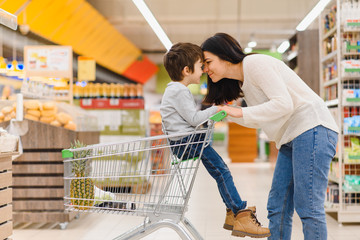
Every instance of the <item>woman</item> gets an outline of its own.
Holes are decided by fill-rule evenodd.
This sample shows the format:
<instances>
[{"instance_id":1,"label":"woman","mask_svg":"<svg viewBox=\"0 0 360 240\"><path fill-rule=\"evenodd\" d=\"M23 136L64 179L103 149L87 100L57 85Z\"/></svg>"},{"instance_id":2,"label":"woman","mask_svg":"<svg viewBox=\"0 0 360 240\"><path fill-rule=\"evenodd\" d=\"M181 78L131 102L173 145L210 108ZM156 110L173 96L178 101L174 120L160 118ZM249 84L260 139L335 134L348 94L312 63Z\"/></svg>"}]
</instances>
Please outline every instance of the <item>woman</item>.
<instances>
[{"instance_id":1,"label":"woman","mask_svg":"<svg viewBox=\"0 0 360 240\"><path fill-rule=\"evenodd\" d=\"M324 205L330 163L336 152L338 127L322 99L316 94L303 82L301 78L281 61L266 55L258 54L245 55L240 45L233 37L223 33L217 33L205 41L201 46L205 55L204 70L208 75L208 93L204 101L208 103L223 104L243 96L248 107L239 108L228 106L221 106L230 116L230 120L247 127L262 128L270 140L274 140L279 151L271 188L268 200L268 216L271 235L270 239L291 239L292 217L295 209L300 217L303 225L304 239L327 239L327 232Z\"/></svg>"}]
</instances>

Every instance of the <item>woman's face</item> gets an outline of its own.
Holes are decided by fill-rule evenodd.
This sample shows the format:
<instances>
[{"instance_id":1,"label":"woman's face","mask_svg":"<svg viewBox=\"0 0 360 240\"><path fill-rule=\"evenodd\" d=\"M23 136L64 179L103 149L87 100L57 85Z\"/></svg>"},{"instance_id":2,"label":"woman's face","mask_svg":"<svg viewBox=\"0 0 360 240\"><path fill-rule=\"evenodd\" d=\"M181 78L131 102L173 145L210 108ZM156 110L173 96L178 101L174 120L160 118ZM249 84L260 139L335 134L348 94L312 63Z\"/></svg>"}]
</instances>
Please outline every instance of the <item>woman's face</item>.
<instances>
[{"instance_id":1,"label":"woman's face","mask_svg":"<svg viewBox=\"0 0 360 240\"><path fill-rule=\"evenodd\" d=\"M203 71L208 74L208 75L214 83L215 83L226 77L227 67L227 62L221 59L215 55L210 52L206 51L204 51L204 56L205 58L204 63L204 67Z\"/></svg>"}]
</instances>

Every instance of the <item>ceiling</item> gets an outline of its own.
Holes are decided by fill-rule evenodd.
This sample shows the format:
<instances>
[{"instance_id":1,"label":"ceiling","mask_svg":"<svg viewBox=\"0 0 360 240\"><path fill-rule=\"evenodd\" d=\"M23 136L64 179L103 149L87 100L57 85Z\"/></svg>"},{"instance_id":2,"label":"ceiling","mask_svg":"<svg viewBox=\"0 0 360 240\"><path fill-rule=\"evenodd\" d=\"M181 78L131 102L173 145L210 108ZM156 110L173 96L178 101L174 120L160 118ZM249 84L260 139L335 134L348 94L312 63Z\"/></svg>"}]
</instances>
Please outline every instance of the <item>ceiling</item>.
<instances>
[{"instance_id":1,"label":"ceiling","mask_svg":"<svg viewBox=\"0 0 360 240\"><path fill-rule=\"evenodd\" d=\"M290 38L294 33L297 25L316 4L319 0L199 0L144 0L172 42L191 42L196 44L200 44L208 37L217 32L225 32L235 37L244 48L250 40L255 40L258 44L256 48L263 49L268 49L277 47L283 41ZM96 8L117 29L136 46L149 56L152 61L157 62L161 62L165 49L154 33L131 0L88 0L88 2ZM314 21L311 27L317 27L317 21Z\"/></svg>"}]
</instances>

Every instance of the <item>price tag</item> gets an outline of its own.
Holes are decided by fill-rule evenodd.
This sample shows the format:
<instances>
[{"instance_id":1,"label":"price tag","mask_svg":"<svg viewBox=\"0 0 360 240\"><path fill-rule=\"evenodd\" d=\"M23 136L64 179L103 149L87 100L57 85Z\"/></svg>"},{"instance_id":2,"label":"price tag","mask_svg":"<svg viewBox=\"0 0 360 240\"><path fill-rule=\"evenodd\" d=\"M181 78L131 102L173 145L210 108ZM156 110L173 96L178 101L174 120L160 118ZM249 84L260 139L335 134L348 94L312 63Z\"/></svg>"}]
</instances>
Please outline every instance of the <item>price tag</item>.
<instances>
[{"instance_id":1,"label":"price tag","mask_svg":"<svg viewBox=\"0 0 360 240\"><path fill-rule=\"evenodd\" d=\"M110 99L110 103L109 101L110 105L111 106L118 106L119 104L119 99Z\"/></svg>"},{"instance_id":2,"label":"price tag","mask_svg":"<svg viewBox=\"0 0 360 240\"><path fill-rule=\"evenodd\" d=\"M82 105L85 106L91 106L92 104L92 99L82 99Z\"/></svg>"}]
</instances>

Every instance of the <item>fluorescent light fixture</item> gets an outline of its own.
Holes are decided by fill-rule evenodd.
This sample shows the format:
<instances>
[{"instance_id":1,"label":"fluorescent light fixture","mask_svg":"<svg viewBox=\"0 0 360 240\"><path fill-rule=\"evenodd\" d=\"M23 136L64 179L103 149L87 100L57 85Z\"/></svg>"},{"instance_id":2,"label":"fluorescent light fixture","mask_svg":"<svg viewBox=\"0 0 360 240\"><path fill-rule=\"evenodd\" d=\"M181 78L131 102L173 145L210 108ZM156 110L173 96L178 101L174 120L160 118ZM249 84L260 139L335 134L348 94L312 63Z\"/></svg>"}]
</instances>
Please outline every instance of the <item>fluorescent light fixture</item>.
<instances>
[{"instance_id":1,"label":"fluorescent light fixture","mask_svg":"<svg viewBox=\"0 0 360 240\"><path fill-rule=\"evenodd\" d=\"M247 46L244 50L245 53L249 53L252 52L252 48L248 47Z\"/></svg>"},{"instance_id":2,"label":"fluorescent light fixture","mask_svg":"<svg viewBox=\"0 0 360 240\"><path fill-rule=\"evenodd\" d=\"M253 48L257 46L257 42L255 41L250 41L248 44L249 49L250 48Z\"/></svg>"},{"instance_id":3,"label":"fluorescent light fixture","mask_svg":"<svg viewBox=\"0 0 360 240\"><path fill-rule=\"evenodd\" d=\"M171 49L172 43L164 31L155 18L146 4L143 0L132 0L136 6L148 23L167 50Z\"/></svg>"},{"instance_id":4,"label":"fluorescent light fixture","mask_svg":"<svg viewBox=\"0 0 360 240\"><path fill-rule=\"evenodd\" d=\"M18 29L17 28L17 16L14 15L2 9L0 9L0 24L1 24L10 28L14 30Z\"/></svg>"},{"instance_id":5,"label":"fluorescent light fixture","mask_svg":"<svg viewBox=\"0 0 360 240\"><path fill-rule=\"evenodd\" d=\"M290 47L290 44L288 40L287 40L283 42L282 42L278 48L277 49L278 52L282 54L283 53Z\"/></svg>"},{"instance_id":6,"label":"fluorescent light fixture","mask_svg":"<svg viewBox=\"0 0 360 240\"><path fill-rule=\"evenodd\" d=\"M297 31L304 31L314 20L321 12L331 0L320 0L317 4L305 17L298 25L296 28Z\"/></svg>"}]
</instances>

